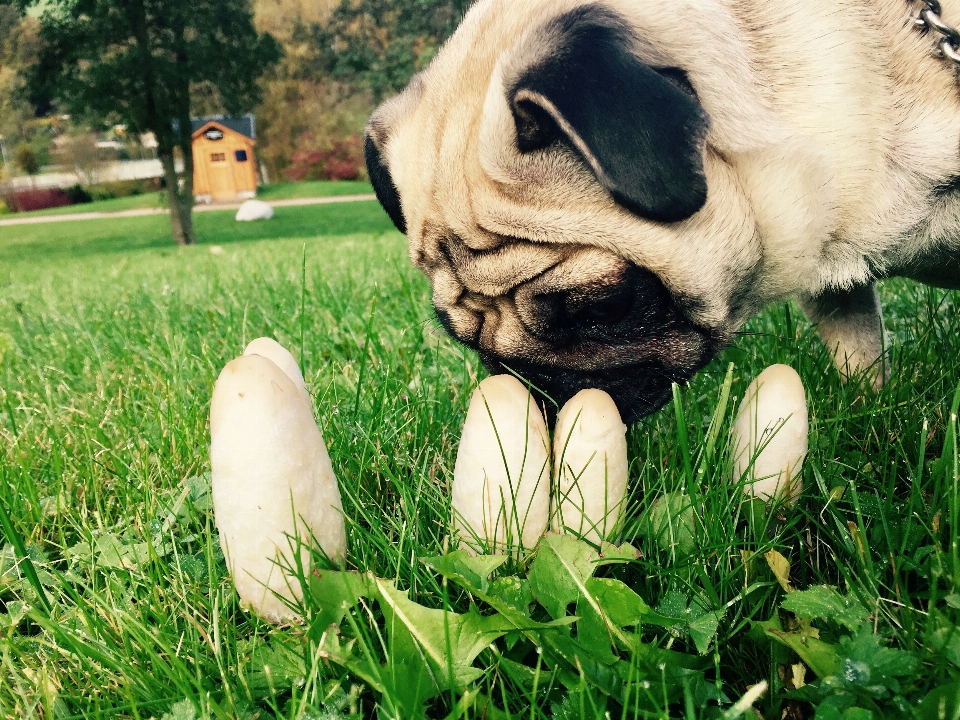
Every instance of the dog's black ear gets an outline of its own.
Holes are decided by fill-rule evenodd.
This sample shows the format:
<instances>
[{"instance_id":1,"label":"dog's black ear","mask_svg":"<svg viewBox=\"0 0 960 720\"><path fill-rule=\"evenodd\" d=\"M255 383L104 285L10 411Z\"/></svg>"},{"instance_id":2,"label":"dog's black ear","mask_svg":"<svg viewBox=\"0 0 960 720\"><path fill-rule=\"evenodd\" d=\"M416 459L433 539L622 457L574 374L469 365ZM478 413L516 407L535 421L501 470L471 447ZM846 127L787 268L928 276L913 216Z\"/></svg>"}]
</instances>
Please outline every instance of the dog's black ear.
<instances>
[{"instance_id":1,"label":"dog's black ear","mask_svg":"<svg viewBox=\"0 0 960 720\"><path fill-rule=\"evenodd\" d=\"M708 193L702 160L709 120L682 71L674 68L655 69L639 60L632 50L634 40L628 24L616 14L597 5L588 5L560 16L544 28L550 47L549 53L526 68L508 89L521 153L541 149L558 140L566 143L591 166L599 181L620 204L644 218L672 223L689 217L704 205Z\"/></svg>"},{"instance_id":2,"label":"dog's black ear","mask_svg":"<svg viewBox=\"0 0 960 720\"><path fill-rule=\"evenodd\" d=\"M370 180L374 188L377 198L393 222L400 232L406 234L406 222L402 210L401 201L388 167L383 161L381 152L373 136L372 129L368 127L365 137L364 146L365 160Z\"/></svg>"}]
</instances>

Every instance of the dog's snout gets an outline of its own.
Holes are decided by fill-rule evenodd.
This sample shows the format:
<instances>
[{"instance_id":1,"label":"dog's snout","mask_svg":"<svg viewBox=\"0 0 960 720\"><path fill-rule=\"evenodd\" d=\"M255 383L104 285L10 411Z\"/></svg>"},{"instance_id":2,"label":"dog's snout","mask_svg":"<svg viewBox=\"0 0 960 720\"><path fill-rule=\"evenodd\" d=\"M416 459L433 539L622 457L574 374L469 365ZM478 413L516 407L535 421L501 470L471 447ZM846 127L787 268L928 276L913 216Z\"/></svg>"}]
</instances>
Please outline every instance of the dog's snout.
<instances>
[{"instance_id":1,"label":"dog's snout","mask_svg":"<svg viewBox=\"0 0 960 720\"><path fill-rule=\"evenodd\" d=\"M636 294L635 284L632 277L624 277L598 287L580 288L558 291L550 291L532 295L530 301L535 309L536 321L531 324L539 327L541 334L572 334L579 330L595 327L611 327L623 322L634 306Z\"/></svg>"}]
</instances>

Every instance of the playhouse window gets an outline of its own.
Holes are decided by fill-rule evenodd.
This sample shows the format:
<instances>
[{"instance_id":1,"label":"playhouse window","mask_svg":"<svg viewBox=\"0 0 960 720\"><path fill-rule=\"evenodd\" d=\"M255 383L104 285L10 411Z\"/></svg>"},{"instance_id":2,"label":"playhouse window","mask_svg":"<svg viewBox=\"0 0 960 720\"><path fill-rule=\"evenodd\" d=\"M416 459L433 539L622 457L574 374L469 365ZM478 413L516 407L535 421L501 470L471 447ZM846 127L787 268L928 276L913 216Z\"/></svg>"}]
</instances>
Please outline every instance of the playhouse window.
<instances>
[{"instance_id":1,"label":"playhouse window","mask_svg":"<svg viewBox=\"0 0 960 720\"><path fill-rule=\"evenodd\" d=\"M235 153L235 158L237 162L245 162L248 160L247 151L242 149L240 150L235 150L234 155Z\"/></svg>"},{"instance_id":2,"label":"playhouse window","mask_svg":"<svg viewBox=\"0 0 960 720\"><path fill-rule=\"evenodd\" d=\"M211 162L225 162L226 158L225 153L211 153Z\"/></svg>"}]
</instances>

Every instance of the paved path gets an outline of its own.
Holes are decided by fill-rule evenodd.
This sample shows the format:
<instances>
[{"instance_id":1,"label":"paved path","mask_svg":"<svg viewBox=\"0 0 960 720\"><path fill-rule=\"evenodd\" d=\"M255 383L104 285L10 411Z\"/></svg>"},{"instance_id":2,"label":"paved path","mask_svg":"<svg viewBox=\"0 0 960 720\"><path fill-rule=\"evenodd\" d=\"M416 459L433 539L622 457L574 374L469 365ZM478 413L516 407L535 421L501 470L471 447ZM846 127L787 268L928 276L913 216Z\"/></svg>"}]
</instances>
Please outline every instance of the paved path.
<instances>
[{"instance_id":1,"label":"paved path","mask_svg":"<svg viewBox=\"0 0 960 720\"><path fill-rule=\"evenodd\" d=\"M167 208L140 208L113 212L67 213L63 214L39 216L15 217L0 219L0 226L34 224L84 220L97 220L115 218L167 214ZM273 207L312 205L342 203L375 200L376 196L372 194L283 199L267 202ZM239 209L241 202L233 203L199 204L194 207L194 212L225 211Z\"/></svg>"}]
</instances>

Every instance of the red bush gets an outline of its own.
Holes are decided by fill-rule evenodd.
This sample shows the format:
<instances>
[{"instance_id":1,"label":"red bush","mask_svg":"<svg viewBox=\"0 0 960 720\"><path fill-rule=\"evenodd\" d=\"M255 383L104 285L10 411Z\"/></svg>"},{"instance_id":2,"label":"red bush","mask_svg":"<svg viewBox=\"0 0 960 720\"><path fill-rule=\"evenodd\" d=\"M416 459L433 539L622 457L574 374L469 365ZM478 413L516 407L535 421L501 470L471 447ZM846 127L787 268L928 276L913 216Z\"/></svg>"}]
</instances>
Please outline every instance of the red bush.
<instances>
[{"instance_id":1,"label":"red bush","mask_svg":"<svg viewBox=\"0 0 960 720\"><path fill-rule=\"evenodd\" d=\"M365 164L360 135L354 135L346 138L335 138L330 141L329 147L320 149L315 147L300 149L293 153L290 166L286 171L288 178L293 181L312 180L357 180L363 177L365 170ZM315 140L314 135L307 133L302 139L313 146Z\"/></svg>"},{"instance_id":2,"label":"red bush","mask_svg":"<svg viewBox=\"0 0 960 720\"><path fill-rule=\"evenodd\" d=\"M68 206L72 204L70 195L61 189L53 188L37 188L8 193L5 198L6 206L14 212L22 212Z\"/></svg>"}]
</instances>

